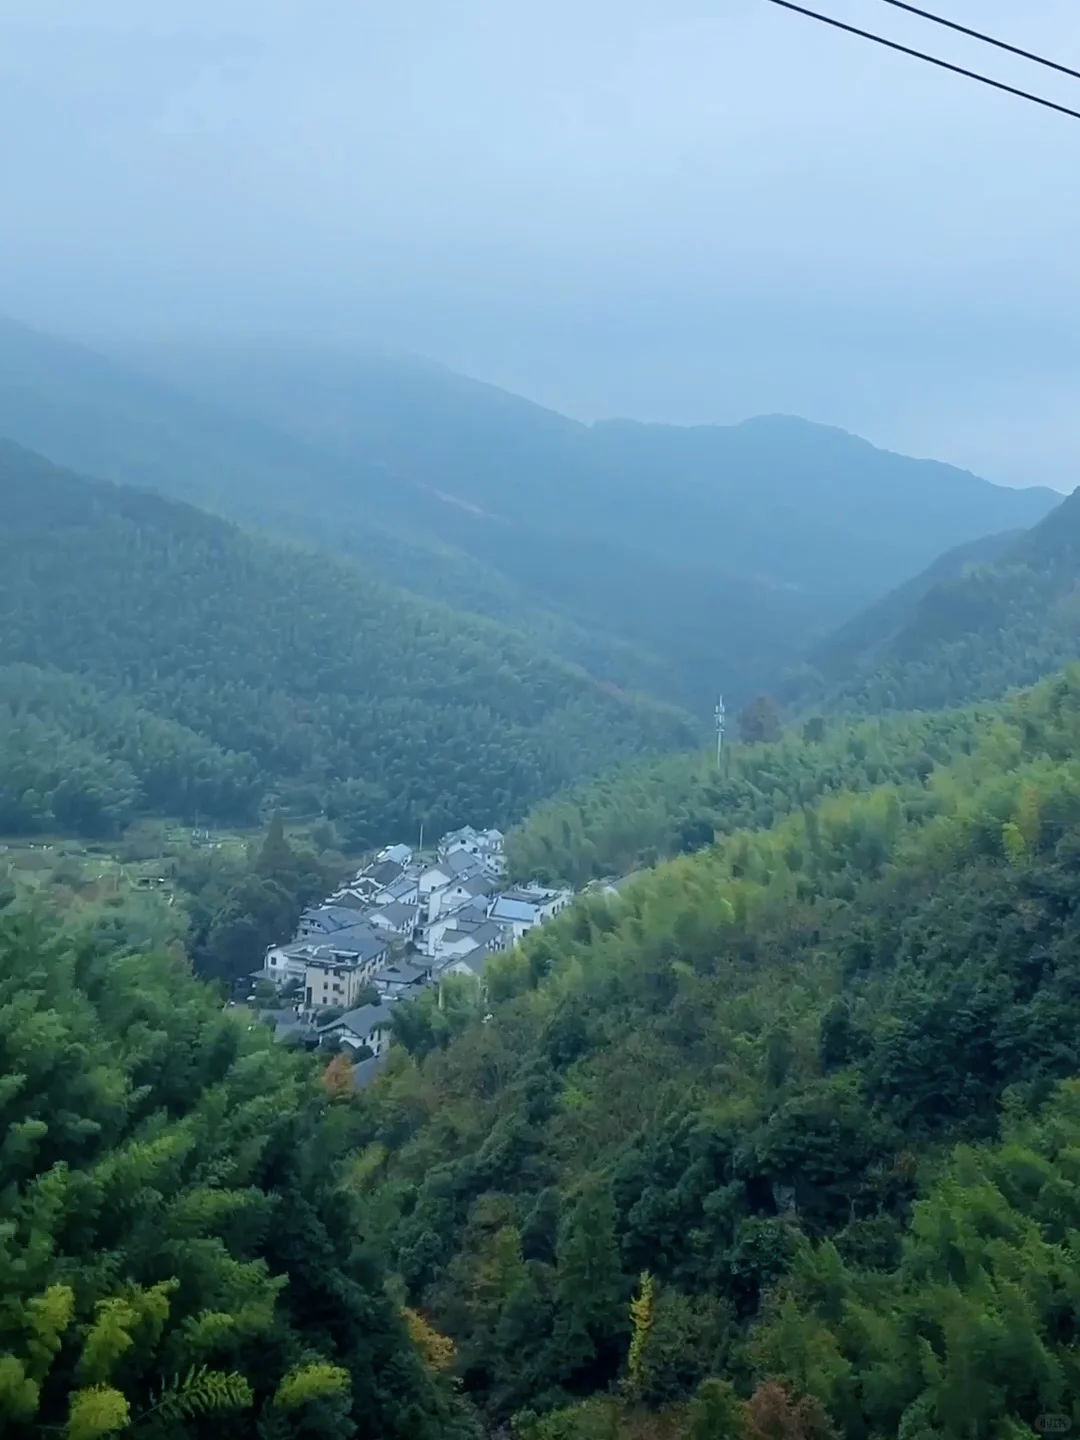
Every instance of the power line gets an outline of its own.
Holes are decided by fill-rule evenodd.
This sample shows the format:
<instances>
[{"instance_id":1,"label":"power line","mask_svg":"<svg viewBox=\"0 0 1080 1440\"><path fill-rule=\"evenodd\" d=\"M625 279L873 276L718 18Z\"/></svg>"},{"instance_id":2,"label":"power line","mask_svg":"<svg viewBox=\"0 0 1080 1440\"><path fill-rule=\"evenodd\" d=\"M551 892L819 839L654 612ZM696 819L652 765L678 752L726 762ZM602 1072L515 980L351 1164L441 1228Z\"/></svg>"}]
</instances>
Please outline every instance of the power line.
<instances>
[{"instance_id":1,"label":"power line","mask_svg":"<svg viewBox=\"0 0 1080 1440\"><path fill-rule=\"evenodd\" d=\"M1035 53L1003 41L902 0L881 0L886 4L982 42L1073 78L1080 79L1080 71Z\"/></svg>"},{"instance_id":2,"label":"power line","mask_svg":"<svg viewBox=\"0 0 1080 1440\"><path fill-rule=\"evenodd\" d=\"M829 26L854 35L950 72L960 75L1040 106L1080 120L1079 111L934 56L804 7L789 0L768 0L773 4L802 15Z\"/></svg>"}]
</instances>

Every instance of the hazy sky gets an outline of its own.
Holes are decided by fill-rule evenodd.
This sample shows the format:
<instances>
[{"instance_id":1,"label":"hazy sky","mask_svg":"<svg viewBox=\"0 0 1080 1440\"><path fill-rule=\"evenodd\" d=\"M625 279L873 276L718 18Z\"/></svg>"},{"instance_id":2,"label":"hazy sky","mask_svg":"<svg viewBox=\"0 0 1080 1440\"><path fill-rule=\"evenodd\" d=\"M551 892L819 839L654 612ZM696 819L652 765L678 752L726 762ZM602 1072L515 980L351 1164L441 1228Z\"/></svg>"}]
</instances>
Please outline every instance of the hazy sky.
<instances>
[{"instance_id":1,"label":"hazy sky","mask_svg":"<svg viewBox=\"0 0 1080 1440\"><path fill-rule=\"evenodd\" d=\"M1080 484L1080 124L821 28L761 0L0 0L0 310L47 327L90 336L180 332L279 332L416 349L581 416L619 413L681 421L727 421L781 409L840 424L900 449L947 458L1006 480ZM1080 86L909 19L876 0L817 0L815 6L1080 106ZM1080 67L1080 2L1065 0L923 0L939 10Z\"/></svg>"}]
</instances>

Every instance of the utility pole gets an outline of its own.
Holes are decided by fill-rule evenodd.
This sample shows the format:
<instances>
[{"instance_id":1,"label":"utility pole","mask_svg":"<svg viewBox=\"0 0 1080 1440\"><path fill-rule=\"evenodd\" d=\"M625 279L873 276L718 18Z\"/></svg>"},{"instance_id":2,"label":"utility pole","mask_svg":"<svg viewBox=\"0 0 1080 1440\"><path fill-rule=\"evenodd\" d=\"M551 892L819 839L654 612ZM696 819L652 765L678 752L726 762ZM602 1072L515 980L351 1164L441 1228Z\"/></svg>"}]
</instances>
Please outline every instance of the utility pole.
<instances>
[{"instance_id":1,"label":"utility pole","mask_svg":"<svg viewBox=\"0 0 1080 1440\"><path fill-rule=\"evenodd\" d=\"M423 848L423 839L424 825L423 820L421 820L419 830L419 837L418 854L422 854Z\"/></svg>"},{"instance_id":2,"label":"utility pole","mask_svg":"<svg viewBox=\"0 0 1080 1440\"><path fill-rule=\"evenodd\" d=\"M716 759L717 769L720 770L724 734L725 718L725 708L722 695L718 700L714 711L716 732Z\"/></svg>"}]
</instances>

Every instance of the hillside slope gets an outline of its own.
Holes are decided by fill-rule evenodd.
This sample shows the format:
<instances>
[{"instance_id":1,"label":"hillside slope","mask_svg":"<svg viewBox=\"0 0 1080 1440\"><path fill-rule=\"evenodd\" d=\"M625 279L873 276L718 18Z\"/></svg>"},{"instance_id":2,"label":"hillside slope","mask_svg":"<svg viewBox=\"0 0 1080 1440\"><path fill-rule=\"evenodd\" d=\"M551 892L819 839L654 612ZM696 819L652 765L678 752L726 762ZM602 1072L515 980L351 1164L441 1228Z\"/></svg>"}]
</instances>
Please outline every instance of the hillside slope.
<instances>
[{"instance_id":1,"label":"hillside slope","mask_svg":"<svg viewBox=\"0 0 1080 1440\"><path fill-rule=\"evenodd\" d=\"M993 562L1023 538L1024 530L1015 530L979 539L947 551L924 570L852 618L813 647L807 657L807 667L812 677L827 686L848 679L854 673L872 669L889 645L911 621L924 597L937 587L960 579L971 570Z\"/></svg>"},{"instance_id":2,"label":"hillside slope","mask_svg":"<svg viewBox=\"0 0 1080 1440\"><path fill-rule=\"evenodd\" d=\"M573 777L594 772L617 757L686 745L694 732L680 713L621 695L543 654L511 631L431 606L367 578L354 567L253 539L217 518L148 493L82 479L10 444L0 448L0 666L0 713L7 769L0 795L9 828L41 828L53 820L87 830L116 828L136 808L241 819L271 795L302 814L324 810L340 820L353 846L411 832L422 818L444 827L468 821L506 824Z\"/></svg>"},{"instance_id":3,"label":"hillside slope","mask_svg":"<svg viewBox=\"0 0 1080 1440\"><path fill-rule=\"evenodd\" d=\"M401 1013L397 1031L406 1050L368 1096L365 1213L408 1293L459 1345L458 1374L495 1425L514 1412L562 1411L522 1425L527 1440L598 1435L924 1437L1011 1436L1073 1402L1080 1331L1069 1295L1074 1288L1080 1023L1077 981L1080 673L1072 672L1005 706L977 737L962 724L945 766L906 771L901 723L883 744L887 783L862 794L827 789L765 830L747 829L639 879L614 899L586 899L487 967L482 995L464 988Z\"/></svg>"},{"instance_id":4,"label":"hillside slope","mask_svg":"<svg viewBox=\"0 0 1080 1440\"><path fill-rule=\"evenodd\" d=\"M888 709L936 708L999 695L1011 688L1028 685L1080 655L1080 492L1075 492L1028 533L992 540L991 545L945 557L925 575L823 643L810 657L832 704L876 713Z\"/></svg>"},{"instance_id":5,"label":"hillside slope","mask_svg":"<svg viewBox=\"0 0 1080 1440\"><path fill-rule=\"evenodd\" d=\"M884 784L901 784L924 778L937 765L968 751L992 724L993 708L986 706L915 716L900 714L868 717L857 724L813 721L801 732L793 730L772 744L729 744L719 771L712 751L669 755L635 762L592 779L537 805L507 836L507 855L512 872L519 877L541 876L581 886L594 879L622 875L664 859L701 850L735 829L765 828L832 792L860 793Z\"/></svg>"},{"instance_id":6,"label":"hillside slope","mask_svg":"<svg viewBox=\"0 0 1080 1440\"><path fill-rule=\"evenodd\" d=\"M129 352L124 365L9 324L0 325L0 432L87 473L152 487L270 530L343 550L398 586L516 626L534 641L624 689L642 690L708 714L719 688L736 701L758 691L823 633L952 544L1038 520L1054 500L1046 491L1008 491L946 467L885 454L851 436L790 420L765 420L738 427L687 430L620 423L588 427L434 365L255 348L234 350L170 347ZM136 361L158 376L133 372Z\"/></svg>"},{"instance_id":7,"label":"hillside slope","mask_svg":"<svg viewBox=\"0 0 1080 1440\"><path fill-rule=\"evenodd\" d=\"M842 432L785 417L769 417L730 427L675 427L619 421L587 426L435 365L396 357L306 353L277 347L160 346L135 351L138 359L179 386L384 474L413 499L410 521L531 596L535 604L644 650L667 695L706 712L720 687L734 699L749 698L820 634L892 585L904 581L946 548L1001 529L1032 524L1057 500L1052 491L1009 491L949 466L890 454Z\"/></svg>"}]
</instances>

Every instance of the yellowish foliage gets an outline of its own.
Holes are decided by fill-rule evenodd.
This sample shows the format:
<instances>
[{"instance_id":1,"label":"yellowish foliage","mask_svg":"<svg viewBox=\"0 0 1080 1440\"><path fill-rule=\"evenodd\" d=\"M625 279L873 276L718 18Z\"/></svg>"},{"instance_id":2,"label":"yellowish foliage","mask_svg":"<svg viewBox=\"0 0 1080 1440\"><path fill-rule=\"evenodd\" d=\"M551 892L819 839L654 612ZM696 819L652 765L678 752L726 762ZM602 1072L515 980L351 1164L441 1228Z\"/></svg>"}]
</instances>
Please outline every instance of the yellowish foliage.
<instances>
[{"instance_id":1,"label":"yellowish foliage","mask_svg":"<svg viewBox=\"0 0 1080 1440\"><path fill-rule=\"evenodd\" d=\"M300 1366L288 1373L280 1383L274 1397L274 1405L282 1409L294 1409L311 1401L325 1399L342 1394L349 1389L350 1382L348 1370L323 1362Z\"/></svg>"},{"instance_id":2,"label":"yellowish foliage","mask_svg":"<svg viewBox=\"0 0 1080 1440\"><path fill-rule=\"evenodd\" d=\"M632 1334L628 1357L628 1375L631 1392L639 1395L644 1386L646 1375L645 1352L654 1321L655 1285L653 1276L647 1271L640 1275L638 1294L630 1302L630 1315L632 1323Z\"/></svg>"},{"instance_id":3,"label":"yellowish foliage","mask_svg":"<svg viewBox=\"0 0 1080 1440\"><path fill-rule=\"evenodd\" d=\"M74 1316L74 1293L70 1286L55 1283L41 1295L30 1300L27 1305L29 1324L34 1336L29 1345L33 1371L37 1379L44 1378Z\"/></svg>"},{"instance_id":4,"label":"yellowish foliage","mask_svg":"<svg viewBox=\"0 0 1080 1440\"><path fill-rule=\"evenodd\" d=\"M448 1370L454 1361L455 1349L453 1341L433 1328L420 1313L405 1306L402 1311L410 1338L426 1364L432 1369L440 1372Z\"/></svg>"},{"instance_id":5,"label":"yellowish foliage","mask_svg":"<svg viewBox=\"0 0 1080 1440\"><path fill-rule=\"evenodd\" d=\"M324 1088L332 1099L341 1100L348 1099L356 1093L356 1086L352 1071L352 1064L346 1054L339 1054L330 1061L323 1074L322 1081Z\"/></svg>"},{"instance_id":6,"label":"yellowish foliage","mask_svg":"<svg viewBox=\"0 0 1080 1440\"><path fill-rule=\"evenodd\" d=\"M27 1421L37 1413L39 1395L39 1386L27 1375L23 1362L13 1356L2 1356L0 1360L0 1431L6 1420Z\"/></svg>"},{"instance_id":7,"label":"yellowish foliage","mask_svg":"<svg viewBox=\"0 0 1080 1440\"><path fill-rule=\"evenodd\" d=\"M123 1430L128 1426L130 1415L128 1402L119 1391L111 1387L100 1385L81 1390L75 1393L71 1400L67 1430L69 1440L97 1440L101 1437Z\"/></svg>"}]
</instances>

